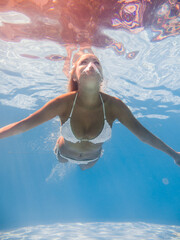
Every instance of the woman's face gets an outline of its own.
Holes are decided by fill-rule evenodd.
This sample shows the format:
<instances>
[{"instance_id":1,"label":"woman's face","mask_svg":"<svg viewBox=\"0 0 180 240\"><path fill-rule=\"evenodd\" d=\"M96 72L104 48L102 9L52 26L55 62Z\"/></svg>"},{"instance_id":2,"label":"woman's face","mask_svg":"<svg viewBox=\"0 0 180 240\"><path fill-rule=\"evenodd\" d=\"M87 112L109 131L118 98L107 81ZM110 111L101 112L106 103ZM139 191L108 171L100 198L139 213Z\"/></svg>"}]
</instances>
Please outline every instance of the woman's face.
<instances>
[{"instance_id":1,"label":"woman's face","mask_svg":"<svg viewBox=\"0 0 180 240\"><path fill-rule=\"evenodd\" d=\"M79 85L80 84L89 88L98 87L103 80L102 68L100 63L98 59L95 55L91 54L84 54L78 61L76 67L76 82L77 80Z\"/></svg>"}]
</instances>

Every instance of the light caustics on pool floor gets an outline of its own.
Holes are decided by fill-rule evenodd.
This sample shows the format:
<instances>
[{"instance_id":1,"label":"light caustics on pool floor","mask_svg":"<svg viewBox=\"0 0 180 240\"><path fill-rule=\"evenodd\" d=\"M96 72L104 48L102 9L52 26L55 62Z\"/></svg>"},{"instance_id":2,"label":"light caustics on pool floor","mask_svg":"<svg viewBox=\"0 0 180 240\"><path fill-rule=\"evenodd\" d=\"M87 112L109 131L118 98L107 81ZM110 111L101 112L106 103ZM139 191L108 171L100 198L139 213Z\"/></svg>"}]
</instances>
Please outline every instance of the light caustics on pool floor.
<instances>
[{"instance_id":1,"label":"light caustics on pool floor","mask_svg":"<svg viewBox=\"0 0 180 240\"><path fill-rule=\"evenodd\" d=\"M176 240L180 239L180 227L176 226L167 225L149 224L142 222L126 222L122 223L114 222L105 222L107 223L99 222L92 222L90 223L76 223L62 224L44 225L40 225L31 227L27 227L21 228L7 232L1 232L0 234L1 240L14 239L18 239L31 240L35 239L38 240L42 239L51 240L58 240L62 239L71 240L105 240L109 239L114 240L116 239L121 240L167 240Z\"/></svg>"}]
</instances>

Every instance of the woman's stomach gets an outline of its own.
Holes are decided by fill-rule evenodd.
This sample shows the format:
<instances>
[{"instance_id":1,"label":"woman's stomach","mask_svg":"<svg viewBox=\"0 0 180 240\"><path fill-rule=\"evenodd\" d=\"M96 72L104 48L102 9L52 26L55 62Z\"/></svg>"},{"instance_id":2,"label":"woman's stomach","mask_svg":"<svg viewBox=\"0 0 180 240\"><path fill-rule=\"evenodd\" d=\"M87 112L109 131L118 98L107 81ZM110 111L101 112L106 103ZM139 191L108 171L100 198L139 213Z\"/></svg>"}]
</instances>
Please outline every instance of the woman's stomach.
<instances>
[{"instance_id":1,"label":"woman's stomach","mask_svg":"<svg viewBox=\"0 0 180 240\"><path fill-rule=\"evenodd\" d=\"M71 142L66 140L61 136L57 141L58 147L61 153L65 156L71 158L78 159L76 160L91 159L96 158L99 156L100 156L102 148L102 143L98 144L94 144L90 142L86 141L74 143Z\"/></svg>"}]
</instances>

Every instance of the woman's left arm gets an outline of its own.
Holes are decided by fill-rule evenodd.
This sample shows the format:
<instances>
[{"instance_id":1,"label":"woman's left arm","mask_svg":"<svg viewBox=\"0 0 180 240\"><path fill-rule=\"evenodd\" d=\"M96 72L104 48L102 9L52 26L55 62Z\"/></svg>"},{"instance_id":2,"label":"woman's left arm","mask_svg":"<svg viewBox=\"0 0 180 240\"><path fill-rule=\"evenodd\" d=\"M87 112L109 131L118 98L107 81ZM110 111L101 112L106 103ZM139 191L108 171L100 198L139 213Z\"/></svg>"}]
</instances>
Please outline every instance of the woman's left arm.
<instances>
[{"instance_id":1,"label":"woman's left arm","mask_svg":"<svg viewBox=\"0 0 180 240\"><path fill-rule=\"evenodd\" d=\"M143 126L141 124L133 115L132 113L125 103L123 103L120 99L116 98L113 98L112 105L112 109L114 117L114 119L117 119L125 126L143 142L150 145L151 146L164 152L170 156L174 159L176 164L180 166L180 152L177 152L167 145L164 142L154 135Z\"/></svg>"}]
</instances>

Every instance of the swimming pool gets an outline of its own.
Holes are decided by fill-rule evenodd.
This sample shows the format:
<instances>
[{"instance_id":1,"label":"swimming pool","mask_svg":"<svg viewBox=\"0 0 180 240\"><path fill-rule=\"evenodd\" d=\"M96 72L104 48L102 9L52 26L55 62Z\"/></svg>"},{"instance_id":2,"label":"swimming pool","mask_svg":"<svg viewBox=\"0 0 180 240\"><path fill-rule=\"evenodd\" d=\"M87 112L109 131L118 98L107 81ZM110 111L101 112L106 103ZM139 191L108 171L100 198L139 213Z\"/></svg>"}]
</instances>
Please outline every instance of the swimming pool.
<instances>
[{"instance_id":1,"label":"swimming pool","mask_svg":"<svg viewBox=\"0 0 180 240\"><path fill-rule=\"evenodd\" d=\"M101 61L104 74L104 91L123 100L142 124L174 149L180 151L179 137L180 107L180 45L178 9L179 1L150 1L120 1L92 1L90 5L75 1L42 1L36 2L31 0L27 6L23 0L19 6L17 1L8 1L0 6L0 47L1 54L0 67L1 76L0 101L0 127L23 119L42 106L51 99L66 92L67 78L68 71L64 68L68 63L67 55L79 51L79 43L91 38L91 48ZM112 138L103 145L104 153L102 157L95 166L85 171L81 171L77 166L69 163L65 164L58 163L54 154L53 149L59 134L60 121L56 118L23 134L0 140L1 157L0 166L0 239L64 239L137 239L178 239L180 235L180 169L169 156L141 142L127 129L117 121L113 125ZM85 7L90 8L87 16L81 15ZM91 25L86 26L88 17L92 16ZM63 3L60 18L58 18L60 3ZM110 6L119 11L112 12L107 10ZM92 24L95 18L97 28ZM84 21L81 27L81 17ZM77 7L72 11L73 5ZM63 11L68 17L63 16ZM64 26L69 26L67 31Z\"/></svg>"}]
</instances>

